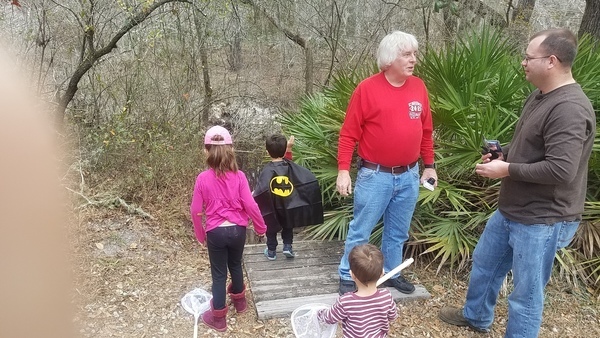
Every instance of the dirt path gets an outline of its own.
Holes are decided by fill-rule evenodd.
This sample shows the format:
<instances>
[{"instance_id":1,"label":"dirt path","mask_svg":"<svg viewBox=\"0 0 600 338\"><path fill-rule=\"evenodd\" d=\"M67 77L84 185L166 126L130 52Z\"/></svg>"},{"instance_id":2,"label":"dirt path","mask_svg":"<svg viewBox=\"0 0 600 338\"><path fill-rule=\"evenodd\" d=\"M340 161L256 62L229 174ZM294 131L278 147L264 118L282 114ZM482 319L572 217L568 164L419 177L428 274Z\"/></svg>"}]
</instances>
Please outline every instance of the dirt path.
<instances>
[{"instance_id":1,"label":"dirt path","mask_svg":"<svg viewBox=\"0 0 600 338\"><path fill-rule=\"evenodd\" d=\"M183 310L178 303L185 293L197 287L210 289L210 275L207 252L193 241L190 223L182 222L181 229L166 229L156 222L143 220L135 216L111 212L88 211L74 227L73 238L76 259L78 310L76 321L83 337L193 337L193 316ZM442 306L448 304L461 305L466 289L466 276L450 278L446 270L436 276L433 269L424 266L417 261L408 272L409 276L426 287L432 295L432 299L398 305L400 316L391 327L390 337L503 337L506 316L506 298L501 297L497 309L497 317L491 335L477 334L468 330L445 325L437 319L437 313ZM589 301L584 293L572 290L561 283L556 282L549 285L541 337L600 337L600 311L598 305ZM199 324L199 337L289 337L294 338L288 318L258 321L254 310L238 315L230 311L228 317L228 331L222 335Z\"/></svg>"}]
</instances>

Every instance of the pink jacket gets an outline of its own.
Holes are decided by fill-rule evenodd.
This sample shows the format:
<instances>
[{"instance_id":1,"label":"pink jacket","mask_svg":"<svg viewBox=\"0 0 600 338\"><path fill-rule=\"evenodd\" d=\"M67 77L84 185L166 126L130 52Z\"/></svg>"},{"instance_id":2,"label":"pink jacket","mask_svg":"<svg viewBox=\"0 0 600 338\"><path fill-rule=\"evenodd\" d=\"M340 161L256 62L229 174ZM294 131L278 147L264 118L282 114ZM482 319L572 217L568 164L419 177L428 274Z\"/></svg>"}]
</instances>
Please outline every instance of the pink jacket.
<instances>
[{"instance_id":1,"label":"pink jacket","mask_svg":"<svg viewBox=\"0 0 600 338\"><path fill-rule=\"evenodd\" d=\"M209 169L199 174L196 181L193 193L190 209L192 219L197 240L201 243L204 243L206 238L206 232L210 231L226 221L242 226L247 226L249 217L253 221L254 229L257 234L261 235L266 232L266 226L257 205L252 196L246 176L242 171L232 172L227 172L222 178L217 178L213 169Z\"/></svg>"}]
</instances>

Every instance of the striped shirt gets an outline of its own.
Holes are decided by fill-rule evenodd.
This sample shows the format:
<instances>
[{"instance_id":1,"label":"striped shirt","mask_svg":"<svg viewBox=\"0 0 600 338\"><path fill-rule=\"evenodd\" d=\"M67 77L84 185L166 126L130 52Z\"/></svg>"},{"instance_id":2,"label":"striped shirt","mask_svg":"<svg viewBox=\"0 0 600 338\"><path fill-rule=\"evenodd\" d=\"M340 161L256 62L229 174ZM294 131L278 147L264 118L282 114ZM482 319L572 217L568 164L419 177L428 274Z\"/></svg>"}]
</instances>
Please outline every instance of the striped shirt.
<instances>
[{"instance_id":1,"label":"striped shirt","mask_svg":"<svg viewBox=\"0 0 600 338\"><path fill-rule=\"evenodd\" d=\"M331 308L318 311L318 319L322 322L333 324L340 321L342 322L343 338L371 338L386 337L389 330L389 323L398 317L397 308L395 303L391 294L386 288L378 289L373 295L365 297L358 296L354 293L347 293L337 299Z\"/></svg>"}]
</instances>

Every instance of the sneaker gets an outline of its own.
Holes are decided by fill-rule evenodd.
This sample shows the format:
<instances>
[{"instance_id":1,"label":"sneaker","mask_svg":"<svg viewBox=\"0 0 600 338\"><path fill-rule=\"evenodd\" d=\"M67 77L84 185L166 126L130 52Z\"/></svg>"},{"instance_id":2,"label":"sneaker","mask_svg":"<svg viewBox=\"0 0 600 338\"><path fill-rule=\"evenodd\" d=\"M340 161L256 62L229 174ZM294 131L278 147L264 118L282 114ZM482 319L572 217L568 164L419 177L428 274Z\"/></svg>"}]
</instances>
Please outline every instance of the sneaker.
<instances>
[{"instance_id":1,"label":"sneaker","mask_svg":"<svg viewBox=\"0 0 600 338\"><path fill-rule=\"evenodd\" d=\"M350 280L345 280L340 278L339 285L339 295L343 295L346 293L351 292L355 292L357 289L356 284L354 281Z\"/></svg>"},{"instance_id":2,"label":"sneaker","mask_svg":"<svg viewBox=\"0 0 600 338\"><path fill-rule=\"evenodd\" d=\"M293 250L291 244L284 244L283 247L283 254L288 258L294 258L296 255Z\"/></svg>"},{"instance_id":3,"label":"sneaker","mask_svg":"<svg viewBox=\"0 0 600 338\"><path fill-rule=\"evenodd\" d=\"M438 315L439 319L446 323L457 326L462 327L468 327L473 330L477 332L484 333L489 333L491 329L487 328L483 329L474 326L464 318L463 309L458 309L460 308L446 306L441 309Z\"/></svg>"},{"instance_id":4,"label":"sneaker","mask_svg":"<svg viewBox=\"0 0 600 338\"><path fill-rule=\"evenodd\" d=\"M401 275L399 277L391 279L386 280L383 284L387 287L392 287L396 288L399 292L406 294L410 294L414 292L415 288L413 284L409 282Z\"/></svg>"},{"instance_id":5,"label":"sneaker","mask_svg":"<svg viewBox=\"0 0 600 338\"><path fill-rule=\"evenodd\" d=\"M265 248L264 253L268 260L276 260L276 251L268 250L268 248Z\"/></svg>"}]
</instances>

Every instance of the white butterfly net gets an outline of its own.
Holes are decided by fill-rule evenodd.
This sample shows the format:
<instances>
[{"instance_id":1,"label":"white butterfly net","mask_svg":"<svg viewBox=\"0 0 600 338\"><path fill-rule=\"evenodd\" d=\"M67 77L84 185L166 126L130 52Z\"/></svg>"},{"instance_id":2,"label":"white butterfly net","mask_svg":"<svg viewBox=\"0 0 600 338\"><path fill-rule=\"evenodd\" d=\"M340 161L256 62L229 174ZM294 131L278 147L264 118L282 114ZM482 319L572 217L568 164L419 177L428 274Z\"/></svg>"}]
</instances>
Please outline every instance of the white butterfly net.
<instances>
[{"instance_id":1,"label":"white butterfly net","mask_svg":"<svg viewBox=\"0 0 600 338\"><path fill-rule=\"evenodd\" d=\"M181 300L181 304L184 309L189 313L193 315L195 319L194 328L194 338L197 338L198 322L199 317L206 311L210 309L210 301L212 298L212 294L200 288L196 288L185 295Z\"/></svg>"},{"instance_id":2,"label":"white butterfly net","mask_svg":"<svg viewBox=\"0 0 600 338\"><path fill-rule=\"evenodd\" d=\"M337 329L337 324L332 324L320 323L317 317L318 310L330 308L325 304L318 304L308 304L301 306L294 310L291 316L291 320L293 331L296 337L297 338L330 338L334 337Z\"/></svg>"}]
</instances>

